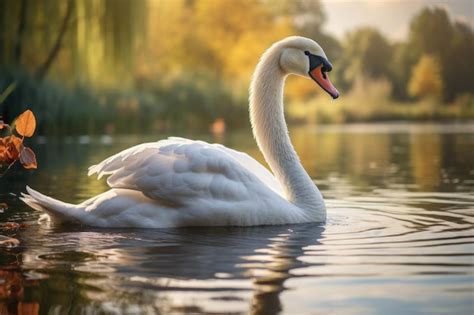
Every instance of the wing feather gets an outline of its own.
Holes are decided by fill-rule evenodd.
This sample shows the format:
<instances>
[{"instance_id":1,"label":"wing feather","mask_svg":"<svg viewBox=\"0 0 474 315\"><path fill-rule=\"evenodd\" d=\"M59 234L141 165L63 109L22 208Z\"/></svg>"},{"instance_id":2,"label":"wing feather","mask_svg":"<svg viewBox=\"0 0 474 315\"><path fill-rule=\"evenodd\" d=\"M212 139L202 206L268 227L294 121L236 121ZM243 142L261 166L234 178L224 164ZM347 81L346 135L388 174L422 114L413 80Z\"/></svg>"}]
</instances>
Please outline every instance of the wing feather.
<instances>
[{"instance_id":1,"label":"wing feather","mask_svg":"<svg viewBox=\"0 0 474 315\"><path fill-rule=\"evenodd\" d=\"M225 147L219 144L210 144L205 142L173 137L153 143L146 143L132 147L106 159L100 163L89 168L89 175L97 173L98 177L108 176L107 183L112 188L122 188L140 191L147 197L172 205L178 206L191 202L197 198L209 198L213 200L221 200L236 201L248 199L250 194L259 192L255 188L269 189L282 196L282 191L277 181L269 171L255 160L246 154Z\"/></svg>"}]
</instances>

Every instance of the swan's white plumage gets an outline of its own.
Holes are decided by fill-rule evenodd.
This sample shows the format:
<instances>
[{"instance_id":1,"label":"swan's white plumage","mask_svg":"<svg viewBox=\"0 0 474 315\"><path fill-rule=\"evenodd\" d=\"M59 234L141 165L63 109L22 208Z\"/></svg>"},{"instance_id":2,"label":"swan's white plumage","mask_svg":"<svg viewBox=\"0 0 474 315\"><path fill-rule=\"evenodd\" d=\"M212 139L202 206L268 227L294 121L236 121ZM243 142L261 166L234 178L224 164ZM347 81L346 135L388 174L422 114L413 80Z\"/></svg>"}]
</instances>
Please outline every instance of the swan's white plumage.
<instances>
[{"instance_id":1,"label":"swan's white plumage","mask_svg":"<svg viewBox=\"0 0 474 315\"><path fill-rule=\"evenodd\" d=\"M285 200L278 182L268 170L248 155L225 147L219 144L212 144L180 138L170 138L159 142L141 144L125 150L89 168L89 175L109 176L107 180L111 190L85 201L77 206L60 202L39 193L28 187L23 200L37 210L44 210L60 221L78 221L88 225L106 227L136 227L153 228L204 225L236 225L241 226L292 223L305 222L305 216L302 211Z\"/></svg>"},{"instance_id":2,"label":"swan's white plumage","mask_svg":"<svg viewBox=\"0 0 474 315\"><path fill-rule=\"evenodd\" d=\"M89 168L89 176L97 172L99 179L105 175L110 175L107 182L111 188L123 188L141 191L150 198L160 200L167 200L174 203L181 203L187 198L194 198L203 194L224 193L224 190L218 191L209 190L209 185L213 183L219 186L227 187L229 197L236 193L235 199L246 189L246 181L260 182L283 197L283 191L275 178L268 170L247 154L230 149L218 144L211 144L201 141L195 141L182 138L173 137L158 142L141 144L123 151ZM179 191L176 186L183 187Z\"/></svg>"},{"instance_id":3,"label":"swan's white plumage","mask_svg":"<svg viewBox=\"0 0 474 315\"><path fill-rule=\"evenodd\" d=\"M211 226L234 225L238 226L267 225L324 221L326 215L323 197L303 168L289 138L283 114L283 84L287 73L281 69L293 69L295 74L307 73L308 60L304 53L305 49L325 56L319 45L311 40L299 37L290 37L272 46L262 57L252 81L250 103L250 112L253 131L258 144L275 175L248 155L219 145L179 138L174 138L138 145L123 151L89 168L89 175L97 174L99 179L108 175L107 182L111 189L78 205L68 204L46 196L28 187L22 200L33 208L46 212L56 219L62 221L77 221L87 225L105 227L133 227L156 228L188 226ZM283 64L279 57L285 52Z\"/></svg>"}]
</instances>

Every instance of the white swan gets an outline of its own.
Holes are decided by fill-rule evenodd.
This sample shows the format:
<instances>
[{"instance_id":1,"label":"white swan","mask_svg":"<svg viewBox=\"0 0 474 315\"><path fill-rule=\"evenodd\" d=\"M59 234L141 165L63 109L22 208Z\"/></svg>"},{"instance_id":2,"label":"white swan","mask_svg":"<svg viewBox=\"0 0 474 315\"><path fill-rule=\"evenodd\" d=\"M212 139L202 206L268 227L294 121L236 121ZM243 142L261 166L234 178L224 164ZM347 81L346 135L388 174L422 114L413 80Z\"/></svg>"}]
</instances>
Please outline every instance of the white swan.
<instances>
[{"instance_id":1,"label":"white swan","mask_svg":"<svg viewBox=\"0 0 474 315\"><path fill-rule=\"evenodd\" d=\"M77 221L86 225L102 227L132 227L155 228L190 226L216 226L233 225L237 226L268 225L326 221L326 210L322 195L304 169L290 141L284 116L283 99L284 80L289 73L312 78L335 99L338 93L327 77L326 72L332 68L322 48L315 41L301 37L289 37L272 45L263 55L254 73L250 89L250 117L254 135L260 148L274 175L248 155L219 145L179 138L174 138L138 145L123 151L89 168L89 175L97 173L99 179L104 175L109 176L107 180L110 190L76 205L61 202L27 187L28 194L23 194L22 200L34 209L45 211L58 221Z\"/></svg>"}]
</instances>

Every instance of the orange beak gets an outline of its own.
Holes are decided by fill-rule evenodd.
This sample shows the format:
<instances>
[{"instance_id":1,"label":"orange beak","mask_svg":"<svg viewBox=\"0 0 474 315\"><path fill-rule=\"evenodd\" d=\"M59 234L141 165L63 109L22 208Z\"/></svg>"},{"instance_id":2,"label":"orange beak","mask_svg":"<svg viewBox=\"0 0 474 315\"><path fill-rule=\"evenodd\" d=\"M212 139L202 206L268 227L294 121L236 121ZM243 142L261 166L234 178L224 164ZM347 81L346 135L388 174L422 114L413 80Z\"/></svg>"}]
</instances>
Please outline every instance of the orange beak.
<instances>
[{"instance_id":1,"label":"orange beak","mask_svg":"<svg viewBox=\"0 0 474 315\"><path fill-rule=\"evenodd\" d=\"M327 73L323 71L323 65L321 64L309 72L310 77L324 90L334 99L338 98L340 94L339 93L330 80Z\"/></svg>"}]
</instances>

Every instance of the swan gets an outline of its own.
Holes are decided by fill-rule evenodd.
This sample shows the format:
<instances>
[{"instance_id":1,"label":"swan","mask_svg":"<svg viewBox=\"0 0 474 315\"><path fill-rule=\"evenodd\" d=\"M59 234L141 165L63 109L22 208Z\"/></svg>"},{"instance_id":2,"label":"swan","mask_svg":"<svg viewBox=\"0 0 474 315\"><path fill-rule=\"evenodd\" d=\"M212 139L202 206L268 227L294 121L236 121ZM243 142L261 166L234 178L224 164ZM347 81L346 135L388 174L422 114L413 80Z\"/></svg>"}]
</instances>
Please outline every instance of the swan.
<instances>
[{"instance_id":1,"label":"swan","mask_svg":"<svg viewBox=\"0 0 474 315\"><path fill-rule=\"evenodd\" d=\"M45 212L56 221L73 221L86 225L100 227L163 228L193 226L240 226L273 225L313 222L325 222L326 210L322 195L303 167L291 143L284 115L283 90L286 77L291 74L311 78L335 99L340 95L326 74L333 68L320 45L311 39L297 36L291 36L275 43L264 52L254 72L250 87L249 108L252 131L257 143L273 173L246 154L227 148L222 145L173 137L156 142L137 145L116 154L89 168L88 175L97 174L98 179L106 175L110 189L77 205L62 202L42 194L27 186L21 199L32 208Z\"/></svg>"}]
</instances>

